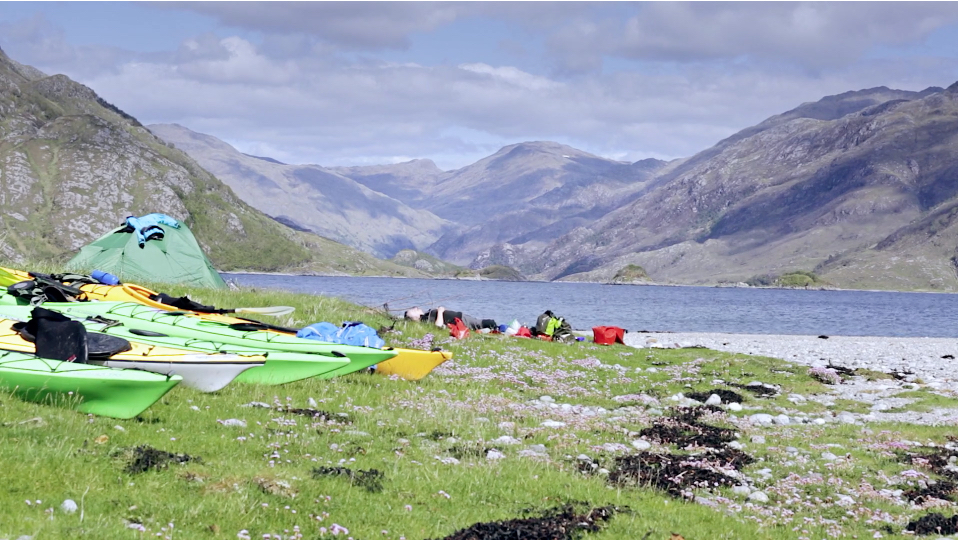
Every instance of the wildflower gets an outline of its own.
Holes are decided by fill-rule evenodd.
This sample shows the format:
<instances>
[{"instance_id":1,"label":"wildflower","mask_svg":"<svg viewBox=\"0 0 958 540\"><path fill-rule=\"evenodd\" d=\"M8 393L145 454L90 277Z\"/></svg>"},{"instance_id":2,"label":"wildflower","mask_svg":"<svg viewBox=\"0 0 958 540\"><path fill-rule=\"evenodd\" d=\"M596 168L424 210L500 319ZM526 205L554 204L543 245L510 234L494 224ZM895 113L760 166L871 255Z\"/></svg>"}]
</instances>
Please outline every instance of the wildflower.
<instances>
[{"instance_id":1,"label":"wildflower","mask_svg":"<svg viewBox=\"0 0 958 540\"><path fill-rule=\"evenodd\" d=\"M412 511L412 506L407 504L407 505L404 506L404 509L407 511Z\"/></svg>"},{"instance_id":2,"label":"wildflower","mask_svg":"<svg viewBox=\"0 0 958 540\"><path fill-rule=\"evenodd\" d=\"M348 529L335 523L330 527L330 531L334 536L340 534L340 533L344 534L348 534L349 533Z\"/></svg>"}]
</instances>

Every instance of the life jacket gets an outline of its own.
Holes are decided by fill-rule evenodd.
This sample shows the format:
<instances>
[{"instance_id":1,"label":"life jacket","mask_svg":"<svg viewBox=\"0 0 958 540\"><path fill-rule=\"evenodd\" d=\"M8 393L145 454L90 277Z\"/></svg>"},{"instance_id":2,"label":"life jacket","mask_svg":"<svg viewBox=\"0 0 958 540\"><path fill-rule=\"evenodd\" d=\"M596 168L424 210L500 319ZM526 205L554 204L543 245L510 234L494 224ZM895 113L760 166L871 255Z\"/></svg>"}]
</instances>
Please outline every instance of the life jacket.
<instances>
[{"instance_id":1,"label":"life jacket","mask_svg":"<svg viewBox=\"0 0 958 540\"><path fill-rule=\"evenodd\" d=\"M468 327L464 324L462 320L458 318L456 318L453 323L449 324L448 327L450 330L450 334L453 338L458 339L462 339L469 336L470 331Z\"/></svg>"},{"instance_id":2,"label":"life jacket","mask_svg":"<svg viewBox=\"0 0 958 540\"><path fill-rule=\"evenodd\" d=\"M81 301L86 299L85 293L76 285L88 283L99 283L89 276L77 274L55 274L51 275L31 272L30 275L32 279L16 283L6 287L9 295L27 300L32 305L38 305L46 301L57 302L68 302Z\"/></svg>"}]
</instances>

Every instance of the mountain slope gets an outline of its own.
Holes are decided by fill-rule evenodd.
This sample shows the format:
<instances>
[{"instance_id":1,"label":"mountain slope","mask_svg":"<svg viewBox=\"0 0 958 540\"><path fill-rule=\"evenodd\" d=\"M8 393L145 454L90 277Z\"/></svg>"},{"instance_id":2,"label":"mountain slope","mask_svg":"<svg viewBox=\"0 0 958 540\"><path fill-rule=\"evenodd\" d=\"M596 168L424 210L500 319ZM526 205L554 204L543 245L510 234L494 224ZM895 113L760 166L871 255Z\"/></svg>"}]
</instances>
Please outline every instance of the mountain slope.
<instances>
[{"instance_id":1,"label":"mountain slope","mask_svg":"<svg viewBox=\"0 0 958 540\"><path fill-rule=\"evenodd\" d=\"M177 124L149 125L151 132L186 153L228 185L245 201L261 211L292 227L313 232L382 257L389 257L403 249L420 249L434 242L449 225L428 211L413 209L397 200L377 192L351 179L316 165L287 165L271 160L244 154L217 138L194 132Z\"/></svg>"},{"instance_id":2,"label":"mountain slope","mask_svg":"<svg viewBox=\"0 0 958 540\"><path fill-rule=\"evenodd\" d=\"M47 76L34 69L17 64L0 52L0 225L3 231L0 241L0 254L13 261L25 258L64 258L80 247L120 224L125 216L160 211L185 221L194 231L214 263L221 268L273 269L310 260L310 253L292 237L291 232L243 204L233 193L183 154L167 147L127 114L102 100L90 89L62 75Z\"/></svg>"},{"instance_id":3,"label":"mountain slope","mask_svg":"<svg viewBox=\"0 0 958 540\"><path fill-rule=\"evenodd\" d=\"M92 90L61 75L48 76L31 67L16 63L0 51L0 257L12 264L26 261L67 260L77 249L119 225L126 216L162 212L186 222L216 267L222 270L278 271L294 268L307 272L422 276L420 272L371 257L314 235L297 232L280 224L240 201L231 190L185 155L156 138L135 119L100 98Z\"/></svg>"},{"instance_id":4,"label":"mountain slope","mask_svg":"<svg viewBox=\"0 0 958 540\"><path fill-rule=\"evenodd\" d=\"M525 258L523 270L538 272L538 277L555 278L580 274L580 278L601 279L627 263L641 264L655 279L698 283L743 280L755 274L816 268L839 284L854 284L854 261L888 258L890 246L913 249L931 226L922 223L941 223L934 213L948 212L958 193L958 167L958 106L955 85L947 90L930 89L920 93L876 89L825 99L830 107L806 105L737 134L652 181L648 190L631 203L553 243L544 253ZM928 253L935 271L914 270L914 276L900 279L920 288L956 287L953 268L941 274L950 255ZM869 282L882 282L879 275Z\"/></svg>"},{"instance_id":5,"label":"mountain slope","mask_svg":"<svg viewBox=\"0 0 958 540\"><path fill-rule=\"evenodd\" d=\"M526 244L526 249L534 249L580 225L590 223L636 193L664 162L652 160L631 164L601 158L561 144L549 142L528 142L505 147L493 155L461 169L444 173L429 194L430 209L440 216L458 222L467 228L446 234L428 250L444 259L476 268L489 264L511 264L492 255L501 244Z\"/></svg>"}]
</instances>

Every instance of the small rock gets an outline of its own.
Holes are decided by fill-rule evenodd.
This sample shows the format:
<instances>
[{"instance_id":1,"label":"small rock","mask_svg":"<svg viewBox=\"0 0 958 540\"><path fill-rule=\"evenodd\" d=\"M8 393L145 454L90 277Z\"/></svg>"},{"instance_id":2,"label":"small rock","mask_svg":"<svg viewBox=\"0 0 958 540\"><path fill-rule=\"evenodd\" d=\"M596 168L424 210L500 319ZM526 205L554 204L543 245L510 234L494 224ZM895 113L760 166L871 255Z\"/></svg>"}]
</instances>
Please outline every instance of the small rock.
<instances>
[{"instance_id":1,"label":"small rock","mask_svg":"<svg viewBox=\"0 0 958 540\"><path fill-rule=\"evenodd\" d=\"M560 428L566 426L565 422L549 420L543 422L539 425L543 426L541 427Z\"/></svg>"},{"instance_id":2,"label":"small rock","mask_svg":"<svg viewBox=\"0 0 958 540\"><path fill-rule=\"evenodd\" d=\"M756 413L749 417L750 421L754 424L760 424L767 425L773 423L773 417L771 414L763 413Z\"/></svg>"},{"instance_id":3,"label":"small rock","mask_svg":"<svg viewBox=\"0 0 958 540\"><path fill-rule=\"evenodd\" d=\"M722 401L720 396L716 394L711 394L705 402L705 405L710 406L716 406L721 405Z\"/></svg>"},{"instance_id":4,"label":"small rock","mask_svg":"<svg viewBox=\"0 0 958 540\"><path fill-rule=\"evenodd\" d=\"M751 442L757 444L764 444L766 443L766 439L765 437L760 435L756 435L751 437Z\"/></svg>"},{"instance_id":5,"label":"small rock","mask_svg":"<svg viewBox=\"0 0 958 540\"><path fill-rule=\"evenodd\" d=\"M820 455L822 459L828 461L835 461L839 458L836 455L830 452L824 452Z\"/></svg>"},{"instance_id":6,"label":"small rock","mask_svg":"<svg viewBox=\"0 0 958 540\"><path fill-rule=\"evenodd\" d=\"M534 444L526 447L526 450L539 454L547 454L547 449L545 445L541 444Z\"/></svg>"},{"instance_id":7,"label":"small rock","mask_svg":"<svg viewBox=\"0 0 958 540\"><path fill-rule=\"evenodd\" d=\"M539 397L539 401L546 403L553 403L556 401L550 396L546 395Z\"/></svg>"},{"instance_id":8,"label":"small rock","mask_svg":"<svg viewBox=\"0 0 958 540\"><path fill-rule=\"evenodd\" d=\"M656 373L660 370L654 367L650 367L645 370L648 373Z\"/></svg>"},{"instance_id":9,"label":"small rock","mask_svg":"<svg viewBox=\"0 0 958 540\"><path fill-rule=\"evenodd\" d=\"M576 458L578 461L591 463L592 462L592 458L587 455L583 454L579 454Z\"/></svg>"},{"instance_id":10,"label":"small rock","mask_svg":"<svg viewBox=\"0 0 958 540\"><path fill-rule=\"evenodd\" d=\"M242 407L246 407L267 408L271 408L271 405L267 404L268 403L254 401L249 403L242 405Z\"/></svg>"},{"instance_id":11,"label":"small rock","mask_svg":"<svg viewBox=\"0 0 958 540\"><path fill-rule=\"evenodd\" d=\"M743 485L739 485L732 488L732 493L736 495L743 496L747 496L753 491L747 486Z\"/></svg>"},{"instance_id":12,"label":"small rock","mask_svg":"<svg viewBox=\"0 0 958 540\"><path fill-rule=\"evenodd\" d=\"M310 397L307 400L307 405L312 408L318 408L318 404L316 400L314 398Z\"/></svg>"},{"instance_id":13,"label":"small rock","mask_svg":"<svg viewBox=\"0 0 958 540\"><path fill-rule=\"evenodd\" d=\"M361 438L368 438L372 436L367 432L356 430L347 430L343 431L344 435Z\"/></svg>"},{"instance_id":14,"label":"small rock","mask_svg":"<svg viewBox=\"0 0 958 540\"><path fill-rule=\"evenodd\" d=\"M789 446L785 448L786 453L792 454L796 454L800 451L795 447Z\"/></svg>"},{"instance_id":15,"label":"small rock","mask_svg":"<svg viewBox=\"0 0 958 540\"><path fill-rule=\"evenodd\" d=\"M852 424L856 423L856 419L854 415L850 413L845 412L839 414L837 418L840 422L848 424Z\"/></svg>"},{"instance_id":16,"label":"small rock","mask_svg":"<svg viewBox=\"0 0 958 540\"><path fill-rule=\"evenodd\" d=\"M647 413L651 416L662 416L664 413L661 409L655 408L648 408Z\"/></svg>"},{"instance_id":17,"label":"small rock","mask_svg":"<svg viewBox=\"0 0 958 540\"><path fill-rule=\"evenodd\" d=\"M610 472L608 469L604 468L600 468L595 472L600 475L606 476L610 474Z\"/></svg>"},{"instance_id":18,"label":"small rock","mask_svg":"<svg viewBox=\"0 0 958 540\"><path fill-rule=\"evenodd\" d=\"M643 439L637 439L631 442L633 447L640 451L648 450L652 446L651 443Z\"/></svg>"},{"instance_id":19,"label":"small rock","mask_svg":"<svg viewBox=\"0 0 958 540\"><path fill-rule=\"evenodd\" d=\"M817 418L811 421L817 425L823 425L826 423L825 419L821 418Z\"/></svg>"},{"instance_id":20,"label":"small rock","mask_svg":"<svg viewBox=\"0 0 958 540\"><path fill-rule=\"evenodd\" d=\"M745 445L738 441L732 441L728 443L729 447L734 449L737 450L743 450L745 447Z\"/></svg>"},{"instance_id":21,"label":"small rock","mask_svg":"<svg viewBox=\"0 0 958 540\"><path fill-rule=\"evenodd\" d=\"M790 424L790 419L787 415L783 414L779 414L772 419L773 423L780 425L786 425Z\"/></svg>"},{"instance_id":22,"label":"small rock","mask_svg":"<svg viewBox=\"0 0 958 540\"><path fill-rule=\"evenodd\" d=\"M517 445L522 443L519 439L509 436L502 436L493 440L492 443L503 445Z\"/></svg>"},{"instance_id":23,"label":"small rock","mask_svg":"<svg viewBox=\"0 0 958 540\"><path fill-rule=\"evenodd\" d=\"M486 460L498 460L503 459L507 456L505 454L495 449L490 449L486 455Z\"/></svg>"},{"instance_id":24,"label":"small rock","mask_svg":"<svg viewBox=\"0 0 958 540\"><path fill-rule=\"evenodd\" d=\"M114 428L114 429L118 431L124 432L126 431L124 427L119 425L115 425Z\"/></svg>"},{"instance_id":25,"label":"small rock","mask_svg":"<svg viewBox=\"0 0 958 540\"><path fill-rule=\"evenodd\" d=\"M63 512L70 514L74 513L78 508L77 504L74 500L70 499L66 499L61 503L60 508Z\"/></svg>"},{"instance_id":26,"label":"small rock","mask_svg":"<svg viewBox=\"0 0 958 540\"><path fill-rule=\"evenodd\" d=\"M221 420L217 420L219 424L229 427L246 427L247 425L246 421L240 419L232 418L231 419Z\"/></svg>"},{"instance_id":27,"label":"small rock","mask_svg":"<svg viewBox=\"0 0 958 540\"><path fill-rule=\"evenodd\" d=\"M110 437L104 434L95 438L94 441L97 444L104 444L108 442Z\"/></svg>"},{"instance_id":28,"label":"small rock","mask_svg":"<svg viewBox=\"0 0 958 540\"><path fill-rule=\"evenodd\" d=\"M488 423L490 420L488 418L484 417L477 417L475 420L475 422L480 423Z\"/></svg>"},{"instance_id":29,"label":"small rock","mask_svg":"<svg viewBox=\"0 0 958 540\"><path fill-rule=\"evenodd\" d=\"M727 405L728 410L735 412L739 412L743 410L743 406L739 403L733 402Z\"/></svg>"},{"instance_id":30,"label":"small rock","mask_svg":"<svg viewBox=\"0 0 958 540\"><path fill-rule=\"evenodd\" d=\"M515 423L513 422L503 421L504 422L500 422L497 426L501 431L510 431L514 429L515 427Z\"/></svg>"},{"instance_id":31,"label":"small rock","mask_svg":"<svg viewBox=\"0 0 958 540\"><path fill-rule=\"evenodd\" d=\"M769 498L768 495L761 491L756 491L751 493L747 496L747 500L760 504L763 504L769 502Z\"/></svg>"},{"instance_id":32,"label":"small rock","mask_svg":"<svg viewBox=\"0 0 958 540\"><path fill-rule=\"evenodd\" d=\"M801 404L806 403L807 399L803 396L799 394L788 394L787 400L795 404Z\"/></svg>"}]
</instances>

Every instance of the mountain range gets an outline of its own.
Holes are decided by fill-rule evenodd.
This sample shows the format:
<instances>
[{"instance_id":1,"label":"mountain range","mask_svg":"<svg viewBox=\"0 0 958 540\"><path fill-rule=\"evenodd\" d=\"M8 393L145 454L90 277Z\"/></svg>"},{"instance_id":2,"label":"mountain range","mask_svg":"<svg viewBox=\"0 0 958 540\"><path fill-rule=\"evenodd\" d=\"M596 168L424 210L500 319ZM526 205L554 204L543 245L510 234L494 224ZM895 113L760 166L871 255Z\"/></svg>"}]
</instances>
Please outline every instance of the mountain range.
<instances>
[{"instance_id":1,"label":"mountain range","mask_svg":"<svg viewBox=\"0 0 958 540\"><path fill-rule=\"evenodd\" d=\"M655 282L697 284L736 283L767 274L812 270L837 287L958 290L956 236L952 223L958 193L955 160L958 149L957 86L913 92L882 87L843 93L799 106L746 129L689 158L667 162L649 159L633 163L613 161L553 142L528 142L507 146L487 158L457 170L440 171L427 159L374 167L333 168L328 170L381 192L424 215L431 214L443 221L443 233L424 251L454 263L479 268L491 265L508 265L535 279L608 281L627 265L640 265Z\"/></svg>"},{"instance_id":2,"label":"mountain range","mask_svg":"<svg viewBox=\"0 0 958 540\"><path fill-rule=\"evenodd\" d=\"M359 168L285 164L271 158L246 155L217 138L173 124L144 126L85 87L61 75L49 76L0 55L0 258L62 258L132 214L161 210L188 223L218 268L400 275L455 274L461 265L473 268L511 266L532 279L611 281L625 267L657 283L696 284L736 283L767 275L810 270L837 287L958 291L958 85L913 92L882 87L848 92L801 105L741 131L687 159L617 162L550 141L516 143L461 169L443 171L427 159Z\"/></svg>"}]
</instances>

